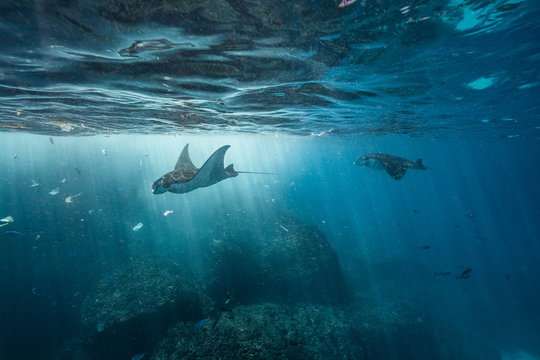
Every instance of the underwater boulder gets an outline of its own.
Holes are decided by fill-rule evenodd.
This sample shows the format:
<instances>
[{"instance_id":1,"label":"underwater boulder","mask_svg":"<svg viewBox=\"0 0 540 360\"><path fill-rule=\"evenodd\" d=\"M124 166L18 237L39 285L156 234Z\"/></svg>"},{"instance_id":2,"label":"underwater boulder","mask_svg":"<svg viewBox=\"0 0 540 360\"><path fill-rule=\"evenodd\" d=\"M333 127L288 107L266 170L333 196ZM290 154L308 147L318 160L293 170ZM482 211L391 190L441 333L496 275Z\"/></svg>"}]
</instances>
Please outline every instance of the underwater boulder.
<instances>
[{"instance_id":1,"label":"underwater boulder","mask_svg":"<svg viewBox=\"0 0 540 360\"><path fill-rule=\"evenodd\" d=\"M263 301L284 302L306 302L322 304L345 304L348 300L348 293L337 255L327 240L323 232L316 227L289 215L280 215L268 220L251 219L224 230L222 239L214 240L208 253L212 254L209 260L212 271L217 280L215 284L220 292L232 294L235 301L243 304Z\"/></svg>"},{"instance_id":2,"label":"underwater boulder","mask_svg":"<svg viewBox=\"0 0 540 360\"><path fill-rule=\"evenodd\" d=\"M134 261L127 266L101 280L85 299L82 308L82 322L88 334L88 350L94 358L128 358L134 350L148 348L161 338L170 325L178 321L198 319L214 307L213 302L193 280L193 276L170 261L159 261L149 258L141 258Z\"/></svg>"},{"instance_id":3,"label":"underwater boulder","mask_svg":"<svg viewBox=\"0 0 540 360\"><path fill-rule=\"evenodd\" d=\"M180 323L170 329L166 337L152 352L151 360L208 359L266 359L270 360L281 359L358 359L360 349L353 344L348 343L349 335L348 323L343 317L343 312L326 306L305 304L300 306L281 305L266 303L264 304L237 307L231 312L224 313L217 325L213 328L213 318L200 328L194 327L193 323Z\"/></svg>"},{"instance_id":4,"label":"underwater boulder","mask_svg":"<svg viewBox=\"0 0 540 360\"><path fill-rule=\"evenodd\" d=\"M344 310L340 307L310 304L291 305L266 303L246 306L239 306L211 318L201 326L197 326L192 322L181 322L170 329L165 337L151 352L150 360L209 359L286 359L290 360L323 359L327 360L358 359L370 360L389 359L474 359L478 352L465 353L462 346L456 346L451 353L439 347L439 329L419 310L399 301L384 301L362 300ZM461 339L454 337L452 341L455 345L459 345ZM496 360L496 357L477 357L486 360ZM216 326L216 316L220 316Z\"/></svg>"},{"instance_id":5,"label":"underwater boulder","mask_svg":"<svg viewBox=\"0 0 540 360\"><path fill-rule=\"evenodd\" d=\"M438 358L437 342L433 334L432 325L427 314L400 301L391 300L379 301L365 298L356 302L345 310L345 315L350 321L351 334L353 341L362 347L362 358L371 359L434 359Z\"/></svg>"}]
</instances>

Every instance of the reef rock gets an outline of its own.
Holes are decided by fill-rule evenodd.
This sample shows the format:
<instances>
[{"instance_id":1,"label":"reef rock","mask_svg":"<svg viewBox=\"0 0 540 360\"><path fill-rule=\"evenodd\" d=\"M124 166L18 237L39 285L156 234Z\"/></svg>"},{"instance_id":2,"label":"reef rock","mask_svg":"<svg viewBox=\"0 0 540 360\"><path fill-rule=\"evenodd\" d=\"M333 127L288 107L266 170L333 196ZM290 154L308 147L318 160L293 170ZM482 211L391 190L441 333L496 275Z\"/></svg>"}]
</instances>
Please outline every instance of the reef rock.
<instances>
[{"instance_id":1,"label":"reef rock","mask_svg":"<svg viewBox=\"0 0 540 360\"><path fill-rule=\"evenodd\" d=\"M212 329L213 319L200 328L194 327L193 323L183 322L171 328L166 337L156 348L150 359L154 360L201 359L303 359L438 359L436 343L429 322L424 321L420 314L402 303L394 302L378 305L373 302L364 302L345 310L333 307L306 304L298 306L271 304L263 304L238 307L222 315L218 324Z\"/></svg>"},{"instance_id":2,"label":"reef rock","mask_svg":"<svg viewBox=\"0 0 540 360\"><path fill-rule=\"evenodd\" d=\"M222 239L214 240L208 253L212 254L209 259L212 272L217 280L215 283L221 293L230 293L237 302L243 304L264 301L285 302L303 302L323 304L342 304L347 302L348 294L340 265L336 254L321 231L315 227L288 215L276 217L264 224L256 219L246 220L243 225L238 224L224 231Z\"/></svg>"},{"instance_id":3,"label":"reef rock","mask_svg":"<svg viewBox=\"0 0 540 360\"><path fill-rule=\"evenodd\" d=\"M94 358L129 358L134 349L151 347L161 338L170 325L178 321L197 319L214 308L213 302L192 279L189 273L182 272L180 268L171 262L161 262L148 258L135 260L128 266L104 278L85 299L82 308L82 322L89 335L89 348Z\"/></svg>"},{"instance_id":4,"label":"reef rock","mask_svg":"<svg viewBox=\"0 0 540 360\"><path fill-rule=\"evenodd\" d=\"M271 304L260 304L249 306L239 306L231 312L224 313L216 327L212 328L213 321L208 321L202 328L195 328L193 323L180 323L171 329L164 340L160 342L150 358L151 360L208 359L303 359L355 359L361 348L348 343L350 338L350 332L342 311L319 305L309 305L295 306Z\"/></svg>"}]
</instances>

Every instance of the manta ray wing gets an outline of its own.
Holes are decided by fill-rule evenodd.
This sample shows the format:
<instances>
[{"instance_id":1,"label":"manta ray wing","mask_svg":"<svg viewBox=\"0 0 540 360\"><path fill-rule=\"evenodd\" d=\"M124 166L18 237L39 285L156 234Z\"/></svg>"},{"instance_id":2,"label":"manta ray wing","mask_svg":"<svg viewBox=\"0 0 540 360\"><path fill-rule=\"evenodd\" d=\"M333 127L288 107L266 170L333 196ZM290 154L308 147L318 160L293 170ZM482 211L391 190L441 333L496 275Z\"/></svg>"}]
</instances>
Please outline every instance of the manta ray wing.
<instances>
[{"instance_id":1,"label":"manta ray wing","mask_svg":"<svg viewBox=\"0 0 540 360\"><path fill-rule=\"evenodd\" d=\"M190 180L195 188L209 186L214 184L229 177L225 171L224 166L224 156L230 145L225 145L220 148L213 153L199 170L195 176Z\"/></svg>"},{"instance_id":2,"label":"manta ray wing","mask_svg":"<svg viewBox=\"0 0 540 360\"><path fill-rule=\"evenodd\" d=\"M174 170L180 170L183 172L189 173L193 173L199 170L195 167L190 158L188 149L189 145L189 144L190 143L186 144L181 153L179 157L175 166Z\"/></svg>"},{"instance_id":3,"label":"manta ray wing","mask_svg":"<svg viewBox=\"0 0 540 360\"><path fill-rule=\"evenodd\" d=\"M381 161L382 164L385 170L390 176L396 180L400 180L404 176L406 171L408 167L403 163L398 161Z\"/></svg>"}]
</instances>

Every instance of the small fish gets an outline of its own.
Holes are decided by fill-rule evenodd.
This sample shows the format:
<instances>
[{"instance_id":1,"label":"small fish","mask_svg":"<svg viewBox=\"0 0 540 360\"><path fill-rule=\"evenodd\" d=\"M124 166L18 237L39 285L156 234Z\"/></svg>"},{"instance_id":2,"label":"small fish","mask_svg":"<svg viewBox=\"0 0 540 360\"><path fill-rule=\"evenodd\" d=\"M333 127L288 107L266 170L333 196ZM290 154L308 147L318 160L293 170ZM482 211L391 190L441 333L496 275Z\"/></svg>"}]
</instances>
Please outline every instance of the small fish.
<instances>
[{"instance_id":1,"label":"small fish","mask_svg":"<svg viewBox=\"0 0 540 360\"><path fill-rule=\"evenodd\" d=\"M425 249L426 250L431 248L431 246L429 245L425 245L419 248L421 249Z\"/></svg>"},{"instance_id":2,"label":"small fish","mask_svg":"<svg viewBox=\"0 0 540 360\"><path fill-rule=\"evenodd\" d=\"M54 196L58 194L59 192L59 188L54 188L56 189L52 189L51 192L50 190L48 194L52 196Z\"/></svg>"},{"instance_id":3,"label":"small fish","mask_svg":"<svg viewBox=\"0 0 540 360\"><path fill-rule=\"evenodd\" d=\"M23 234L20 232L11 230L9 231L5 231L4 234L9 235L13 235L20 236Z\"/></svg>"},{"instance_id":4,"label":"small fish","mask_svg":"<svg viewBox=\"0 0 540 360\"><path fill-rule=\"evenodd\" d=\"M137 232L138 231L143 227L143 224L141 223L139 223L133 227L133 231Z\"/></svg>"},{"instance_id":5,"label":"small fish","mask_svg":"<svg viewBox=\"0 0 540 360\"><path fill-rule=\"evenodd\" d=\"M140 360L144 358L145 354L146 353L137 353L139 354L135 354L131 359L132 360Z\"/></svg>"},{"instance_id":6,"label":"small fish","mask_svg":"<svg viewBox=\"0 0 540 360\"><path fill-rule=\"evenodd\" d=\"M220 312L218 315L218 317L216 319L213 323L211 329L214 329L217 325L223 313L224 312Z\"/></svg>"},{"instance_id":7,"label":"small fish","mask_svg":"<svg viewBox=\"0 0 540 360\"><path fill-rule=\"evenodd\" d=\"M434 275L437 276L447 276L451 274L451 271L443 271L441 272L434 272Z\"/></svg>"},{"instance_id":8,"label":"small fish","mask_svg":"<svg viewBox=\"0 0 540 360\"><path fill-rule=\"evenodd\" d=\"M31 184L30 187L37 187L41 185L39 180L31 180Z\"/></svg>"},{"instance_id":9,"label":"small fish","mask_svg":"<svg viewBox=\"0 0 540 360\"><path fill-rule=\"evenodd\" d=\"M343 8L352 4L357 1L355 0L342 0L338 6L338 8Z\"/></svg>"},{"instance_id":10,"label":"small fish","mask_svg":"<svg viewBox=\"0 0 540 360\"><path fill-rule=\"evenodd\" d=\"M45 293L41 292L36 288L32 288L32 290L31 290L33 295L40 297L42 297L46 295Z\"/></svg>"},{"instance_id":11,"label":"small fish","mask_svg":"<svg viewBox=\"0 0 540 360\"><path fill-rule=\"evenodd\" d=\"M49 140L51 144L54 144L53 138L51 137L49 137Z\"/></svg>"},{"instance_id":12,"label":"small fish","mask_svg":"<svg viewBox=\"0 0 540 360\"><path fill-rule=\"evenodd\" d=\"M163 214L164 216L168 216L170 214L174 212L175 211L169 210L165 211Z\"/></svg>"},{"instance_id":13,"label":"small fish","mask_svg":"<svg viewBox=\"0 0 540 360\"><path fill-rule=\"evenodd\" d=\"M203 326L208 322L209 318L204 318L206 319L199 320L199 321L195 323L194 327L197 328L199 328Z\"/></svg>"},{"instance_id":14,"label":"small fish","mask_svg":"<svg viewBox=\"0 0 540 360\"><path fill-rule=\"evenodd\" d=\"M284 231L289 232L289 230L282 225L281 224L279 225Z\"/></svg>"},{"instance_id":15,"label":"small fish","mask_svg":"<svg viewBox=\"0 0 540 360\"><path fill-rule=\"evenodd\" d=\"M106 150L107 149L102 149L101 151L104 156L107 156L108 154Z\"/></svg>"},{"instance_id":16,"label":"small fish","mask_svg":"<svg viewBox=\"0 0 540 360\"><path fill-rule=\"evenodd\" d=\"M471 268L467 268L458 276L456 276L456 279L466 279L470 278L470 274L472 270Z\"/></svg>"}]
</instances>

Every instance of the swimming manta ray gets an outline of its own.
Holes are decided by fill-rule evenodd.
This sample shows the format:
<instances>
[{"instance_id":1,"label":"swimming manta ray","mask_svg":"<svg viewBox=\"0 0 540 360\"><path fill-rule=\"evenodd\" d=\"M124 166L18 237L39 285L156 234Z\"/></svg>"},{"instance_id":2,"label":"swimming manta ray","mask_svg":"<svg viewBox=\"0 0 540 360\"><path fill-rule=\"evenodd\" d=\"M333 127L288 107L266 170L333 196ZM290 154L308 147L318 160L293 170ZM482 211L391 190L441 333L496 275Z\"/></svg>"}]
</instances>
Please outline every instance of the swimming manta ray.
<instances>
[{"instance_id":1,"label":"swimming manta ray","mask_svg":"<svg viewBox=\"0 0 540 360\"><path fill-rule=\"evenodd\" d=\"M361 167L363 165L376 170L380 170L384 169L390 176L396 180L400 180L405 174L406 170L410 168L412 169L423 170L428 169L422 163L422 159L412 161L396 156L384 154L366 154L353 163Z\"/></svg>"},{"instance_id":2,"label":"swimming manta ray","mask_svg":"<svg viewBox=\"0 0 540 360\"><path fill-rule=\"evenodd\" d=\"M201 168L196 168L190 158L188 150L189 144L186 144L182 151L173 171L167 173L154 182L152 186L152 190L154 194L161 194L168 191L174 193L180 194L189 192L198 188L210 186L228 178L238 176L239 173L235 171L232 163L224 169L224 156L230 145L222 146L211 155Z\"/></svg>"},{"instance_id":3,"label":"swimming manta ray","mask_svg":"<svg viewBox=\"0 0 540 360\"><path fill-rule=\"evenodd\" d=\"M182 194L202 187L206 187L217 183L228 178L235 177L240 173L265 174L271 173L240 171L235 171L232 163L224 169L224 156L230 145L226 145L221 147L210 156L201 168L196 168L190 158L188 151L189 144L186 144L181 153L175 166L174 170L162 176L152 184L152 190L154 194L161 194L168 191L173 193Z\"/></svg>"}]
</instances>

